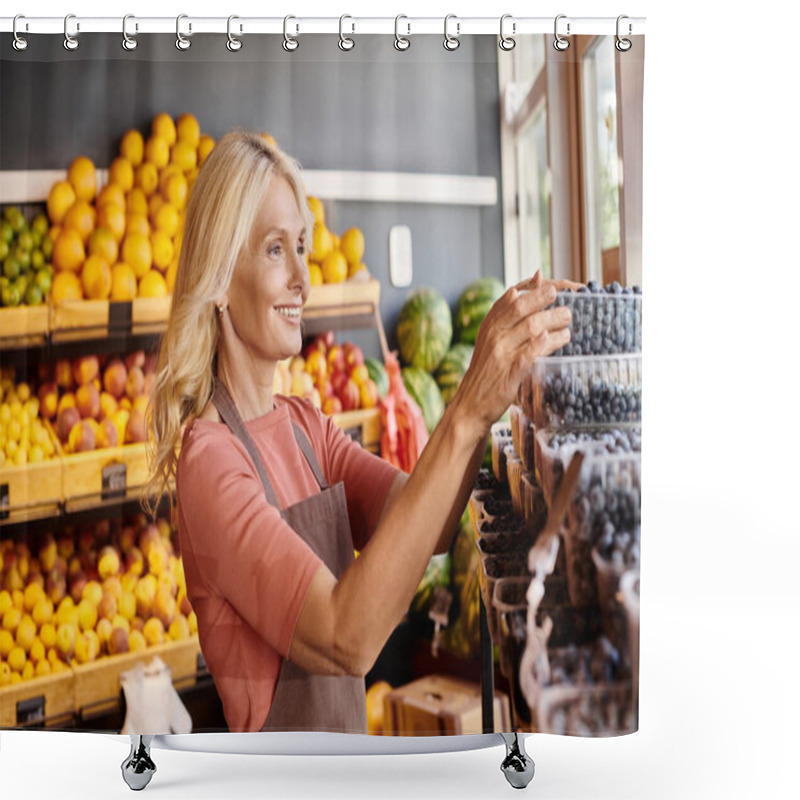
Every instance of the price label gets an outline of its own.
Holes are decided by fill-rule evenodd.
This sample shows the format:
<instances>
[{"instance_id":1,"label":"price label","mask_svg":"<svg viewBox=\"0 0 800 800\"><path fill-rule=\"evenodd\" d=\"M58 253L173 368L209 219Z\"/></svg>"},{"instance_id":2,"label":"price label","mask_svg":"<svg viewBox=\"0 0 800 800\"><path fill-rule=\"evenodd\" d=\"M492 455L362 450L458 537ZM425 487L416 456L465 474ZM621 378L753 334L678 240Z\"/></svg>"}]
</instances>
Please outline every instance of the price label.
<instances>
[{"instance_id":1,"label":"price label","mask_svg":"<svg viewBox=\"0 0 800 800\"><path fill-rule=\"evenodd\" d=\"M113 301L109 303L109 329L114 332L130 332L132 325L132 301Z\"/></svg>"},{"instance_id":2,"label":"price label","mask_svg":"<svg viewBox=\"0 0 800 800\"><path fill-rule=\"evenodd\" d=\"M0 519L7 519L9 515L10 499L9 484L5 483L0 485Z\"/></svg>"},{"instance_id":3,"label":"price label","mask_svg":"<svg viewBox=\"0 0 800 800\"><path fill-rule=\"evenodd\" d=\"M120 497L124 497L126 493L127 477L127 465L124 463L111 463L102 468L102 500Z\"/></svg>"},{"instance_id":4,"label":"price label","mask_svg":"<svg viewBox=\"0 0 800 800\"><path fill-rule=\"evenodd\" d=\"M44 719L45 715L45 697L42 695L18 701L16 706L17 712L17 725L28 724L35 721Z\"/></svg>"}]
</instances>

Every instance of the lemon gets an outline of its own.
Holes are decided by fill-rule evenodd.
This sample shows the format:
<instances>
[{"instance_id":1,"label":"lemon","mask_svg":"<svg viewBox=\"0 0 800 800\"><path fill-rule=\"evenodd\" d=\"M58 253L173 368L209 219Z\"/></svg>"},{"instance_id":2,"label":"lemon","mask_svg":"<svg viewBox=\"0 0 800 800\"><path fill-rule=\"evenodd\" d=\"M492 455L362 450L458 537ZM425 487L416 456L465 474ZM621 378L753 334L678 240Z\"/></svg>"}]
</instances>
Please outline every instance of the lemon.
<instances>
[{"instance_id":1,"label":"lemon","mask_svg":"<svg viewBox=\"0 0 800 800\"><path fill-rule=\"evenodd\" d=\"M109 170L109 182L120 186L123 191L127 193L133 187L134 175L133 164L129 159L123 156L119 156L112 161Z\"/></svg>"},{"instance_id":2,"label":"lemon","mask_svg":"<svg viewBox=\"0 0 800 800\"><path fill-rule=\"evenodd\" d=\"M367 270L366 266L362 261L357 263L348 265L348 278L351 278L359 272Z\"/></svg>"},{"instance_id":3,"label":"lemon","mask_svg":"<svg viewBox=\"0 0 800 800\"><path fill-rule=\"evenodd\" d=\"M130 267L137 279L143 277L151 267L152 263L152 250L149 238L139 233L130 233L125 238L122 245L121 254L122 261Z\"/></svg>"},{"instance_id":4,"label":"lemon","mask_svg":"<svg viewBox=\"0 0 800 800\"><path fill-rule=\"evenodd\" d=\"M316 262L322 264L327 256L333 251L333 243L331 234L324 224L316 223L314 226L312 242L312 251L310 255L311 260Z\"/></svg>"},{"instance_id":5,"label":"lemon","mask_svg":"<svg viewBox=\"0 0 800 800\"><path fill-rule=\"evenodd\" d=\"M97 227L90 236L88 246L88 254L100 256L109 264L115 263L117 259L119 249L117 240L113 233L108 228L102 227Z\"/></svg>"},{"instance_id":6,"label":"lemon","mask_svg":"<svg viewBox=\"0 0 800 800\"><path fill-rule=\"evenodd\" d=\"M4 629L0 629L0 657L6 659L15 645L15 640L13 634L8 630Z\"/></svg>"},{"instance_id":7,"label":"lemon","mask_svg":"<svg viewBox=\"0 0 800 800\"><path fill-rule=\"evenodd\" d=\"M80 280L74 272L63 271L56 274L53 280L51 292L51 301L56 305L68 300L79 300L83 299L82 285Z\"/></svg>"},{"instance_id":8,"label":"lemon","mask_svg":"<svg viewBox=\"0 0 800 800\"><path fill-rule=\"evenodd\" d=\"M19 646L13 647L8 656L7 661L10 668L15 671L21 673L23 670L27 661L27 657L25 651Z\"/></svg>"},{"instance_id":9,"label":"lemon","mask_svg":"<svg viewBox=\"0 0 800 800\"><path fill-rule=\"evenodd\" d=\"M192 170L197 164L197 152L196 147L183 140L179 140L171 147L170 162L177 165L185 172Z\"/></svg>"},{"instance_id":10,"label":"lemon","mask_svg":"<svg viewBox=\"0 0 800 800\"><path fill-rule=\"evenodd\" d=\"M129 213L126 218L126 231L130 233L134 232L142 234L146 236L150 236L150 224L147 218L146 214L133 213Z\"/></svg>"},{"instance_id":11,"label":"lemon","mask_svg":"<svg viewBox=\"0 0 800 800\"><path fill-rule=\"evenodd\" d=\"M365 247L364 237L362 232L358 227L353 227L343 233L340 242L340 249L349 264L354 265L358 264L363 258Z\"/></svg>"},{"instance_id":12,"label":"lemon","mask_svg":"<svg viewBox=\"0 0 800 800\"><path fill-rule=\"evenodd\" d=\"M151 243L153 255L153 265L162 272L167 269L174 257L174 247L171 237L165 232L161 230L155 230L151 237Z\"/></svg>"},{"instance_id":13,"label":"lemon","mask_svg":"<svg viewBox=\"0 0 800 800\"><path fill-rule=\"evenodd\" d=\"M147 218L148 208L147 197L140 187L136 186L127 194L127 215L133 214Z\"/></svg>"},{"instance_id":14,"label":"lemon","mask_svg":"<svg viewBox=\"0 0 800 800\"><path fill-rule=\"evenodd\" d=\"M195 116L189 113L184 113L178 117L176 125L177 138L190 144L193 148L197 148L201 137L199 124Z\"/></svg>"},{"instance_id":15,"label":"lemon","mask_svg":"<svg viewBox=\"0 0 800 800\"><path fill-rule=\"evenodd\" d=\"M24 650L25 654L29 652L36 636L37 627L31 616L25 615L21 620L16 630L15 640L17 645Z\"/></svg>"},{"instance_id":16,"label":"lemon","mask_svg":"<svg viewBox=\"0 0 800 800\"><path fill-rule=\"evenodd\" d=\"M143 276L139 282L139 296L144 297L164 297L168 295L168 288L164 277L157 270L150 270Z\"/></svg>"},{"instance_id":17,"label":"lemon","mask_svg":"<svg viewBox=\"0 0 800 800\"><path fill-rule=\"evenodd\" d=\"M126 218L124 206L120 206L112 202L106 202L101 205L98 203L97 222L98 227L103 227L109 229L114 236L117 242L121 241L125 233L126 222Z\"/></svg>"},{"instance_id":18,"label":"lemon","mask_svg":"<svg viewBox=\"0 0 800 800\"><path fill-rule=\"evenodd\" d=\"M121 262L117 262L112 269L111 300L118 301L126 301L131 300L136 296L137 290L136 276L132 268L127 263Z\"/></svg>"},{"instance_id":19,"label":"lemon","mask_svg":"<svg viewBox=\"0 0 800 800\"><path fill-rule=\"evenodd\" d=\"M84 245L88 242L89 237L95 226L96 218L96 212L93 206L89 204L86 200L78 199L73 205L67 213L63 221L63 229L72 229L78 232Z\"/></svg>"},{"instance_id":20,"label":"lemon","mask_svg":"<svg viewBox=\"0 0 800 800\"><path fill-rule=\"evenodd\" d=\"M84 263L81 275L81 281L85 297L96 300L109 298L111 291L111 269L108 261L97 255L90 255Z\"/></svg>"},{"instance_id":21,"label":"lemon","mask_svg":"<svg viewBox=\"0 0 800 800\"><path fill-rule=\"evenodd\" d=\"M344 281L347 277L348 267L347 262L343 254L339 251L332 251L325 259L322 264L322 275L326 283L338 283Z\"/></svg>"},{"instance_id":22,"label":"lemon","mask_svg":"<svg viewBox=\"0 0 800 800\"><path fill-rule=\"evenodd\" d=\"M145 145L145 162L149 162L159 169L166 167L170 160L170 149L169 144L163 137L156 135L152 135L147 141Z\"/></svg>"},{"instance_id":23,"label":"lemon","mask_svg":"<svg viewBox=\"0 0 800 800\"><path fill-rule=\"evenodd\" d=\"M144 144L144 140L142 135L138 130L130 129L123 137L120 146L120 155L128 160L134 168L138 166L143 162Z\"/></svg>"},{"instance_id":24,"label":"lemon","mask_svg":"<svg viewBox=\"0 0 800 800\"><path fill-rule=\"evenodd\" d=\"M156 213L161 206L166 202L165 198L160 194L153 194L150 198L148 204L148 219L154 227L154 222Z\"/></svg>"},{"instance_id":25,"label":"lemon","mask_svg":"<svg viewBox=\"0 0 800 800\"><path fill-rule=\"evenodd\" d=\"M164 202L156 211L153 219L154 227L167 233L170 237L174 237L178 231L180 224L180 216L177 208L169 202Z\"/></svg>"},{"instance_id":26,"label":"lemon","mask_svg":"<svg viewBox=\"0 0 800 800\"><path fill-rule=\"evenodd\" d=\"M56 182L51 188L47 200L47 210L49 219L52 223L57 225L61 223L70 207L72 206L77 198L74 190L71 184L65 180Z\"/></svg>"},{"instance_id":27,"label":"lemon","mask_svg":"<svg viewBox=\"0 0 800 800\"><path fill-rule=\"evenodd\" d=\"M119 184L110 182L103 187L98 194L95 202L95 206L98 210L101 205L107 202L111 202L121 207L125 212L126 204L125 192Z\"/></svg>"},{"instance_id":28,"label":"lemon","mask_svg":"<svg viewBox=\"0 0 800 800\"><path fill-rule=\"evenodd\" d=\"M324 283L322 271L319 265L315 263L310 263L309 266L310 286L318 286Z\"/></svg>"},{"instance_id":29,"label":"lemon","mask_svg":"<svg viewBox=\"0 0 800 800\"><path fill-rule=\"evenodd\" d=\"M53 264L56 269L72 272L78 272L85 259L85 253L83 241L79 232L71 228L63 228L54 243L53 256Z\"/></svg>"},{"instance_id":30,"label":"lemon","mask_svg":"<svg viewBox=\"0 0 800 800\"><path fill-rule=\"evenodd\" d=\"M94 164L87 156L79 156L71 162L67 175L67 179L75 191L77 199L87 201L93 200L97 190L97 176Z\"/></svg>"},{"instance_id":31,"label":"lemon","mask_svg":"<svg viewBox=\"0 0 800 800\"><path fill-rule=\"evenodd\" d=\"M135 169L134 186L139 188L146 197L150 197L155 191L158 185L158 170L156 166L148 161L141 164Z\"/></svg>"},{"instance_id":32,"label":"lemon","mask_svg":"<svg viewBox=\"0 0 800 800\"><path fill-rule=\"evenodd\" d=\"M307 199L308 205L314 216L316 223L321 226L324 226L325 222L325 217L323 204L319 198L312 196L308 196Z\"/></svg>"},{"instance_id":33,"label":"lemon","mask_svg":"<svg viewBox=\"0 0 800 800\"><path fill-rule=\"evenodd\" d=\"M171 174L168 179L162 192L167 201L180 210L185 207L188 198L189 190L187 178L182 174Z\"/></svg>"},{"instance_id":34,"label":"lemon","mask_svg":"<svg viewBox=\"0 0 800 800\"><path fill-rule=\"evenodd\" d=\"M161 112L154 117L151 130L152 136L157 136L164 139L168 145L172 145L176 141L177 135L175 124L170 115L165 112Z\"/></svg>"}]
</instances>

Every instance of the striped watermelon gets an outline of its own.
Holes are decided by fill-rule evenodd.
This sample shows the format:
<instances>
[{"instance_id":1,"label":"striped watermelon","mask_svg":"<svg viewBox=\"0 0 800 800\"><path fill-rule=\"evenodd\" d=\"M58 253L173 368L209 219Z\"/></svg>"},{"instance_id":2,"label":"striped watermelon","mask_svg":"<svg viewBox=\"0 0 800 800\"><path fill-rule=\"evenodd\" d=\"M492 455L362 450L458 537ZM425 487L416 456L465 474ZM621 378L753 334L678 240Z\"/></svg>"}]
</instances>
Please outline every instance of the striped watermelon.
<instances>
[{"instance_id":1,"label":"striped watermelon","mask_svg":"<svg viewBox=\"0 0 800 800\"><path fill-rule=\"evenodd\" d=\"M441 393L433 377L424 370L413 367L404 367L401 372L405 387L409 395L420 408L429 434L433 431L444 412L445 406Z\"/></svg>"},{"instance_id":2,"label":"striped watermelon","mask_svg":"<svg viewBox=\"0 0 800 800\"><path fill-rule=\"evenodd\" d=\"M401 309L397 329L397 337L402 359L405 364L430 372L434 371L448 350L452 340L452 318L448 303L436 290L429 288L420 288L410 295Z\"/></svg>"},{"instance_id":3,"label":"striped watermelon","mask_svg":"<svg viewBox=\"0 0 800 800\"><path fill-rule=\"evenodd\" d=\"M385 397L389 389L389 382L387 373L383 363L379 359L373 358L367 358L364 362L370 378L376 385L380 397Z\"/></svg>"},{"instance_id":4,"label":"striped watermelon","mask_svg":"<svg viewBox=\"0 0 800 800\"><path fill-rule=\"evenodd\" d=\"M441 362L435 374L435 378L441 392L445 405L449 404L455 394L466 371L469 366L474 348L471 344L460 343L453 345Z\"/></svg>"},{"instance_id":5,"label":"striped watermelon","mask_svg":"<svg viewBox=\"0 0 800 800\"><path fill-rule=\"evenodd\" d=\"M494 277L485 277L477 280L467 286L458 299L454 318L456 337L456 341L474 345L477 338L479 327L492 305L505 291L504 285Z\"/></svg>"}]
</instances>

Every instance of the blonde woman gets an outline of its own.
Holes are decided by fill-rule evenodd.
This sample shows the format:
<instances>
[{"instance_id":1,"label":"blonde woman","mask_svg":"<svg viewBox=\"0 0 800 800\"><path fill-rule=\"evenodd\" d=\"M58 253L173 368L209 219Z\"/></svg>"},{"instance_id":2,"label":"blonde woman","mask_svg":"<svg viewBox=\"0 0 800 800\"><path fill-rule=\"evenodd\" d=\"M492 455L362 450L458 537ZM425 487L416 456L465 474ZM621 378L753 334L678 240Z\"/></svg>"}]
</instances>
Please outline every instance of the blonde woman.
<instances>
[{"instance_id":1,"label":"blonde woman","mask_svg":"<svg viewBox=\"0 0 800 800\"><path fill-rule=\"evenodd\" d=\"M556 292L538 276L508 290L494 306L481 329L469 370L410 476L359 447L305 399L272 395L275 363L300 351L302 309L309 296L308 252L314 226L298 166L291 158L258 135L236 132L221 138L198 175L188 209L169 322L162 344L150 418L154 448L152 492L159 497L174 476L176 482L179 538L189 599L196 614L201 647L219 693L231 731L308 730L367 733L364 677L408 608L431 555L448 550L478 470L490 426L509 406L522 376L536 358L550 353L568 342L569 309L547 309Z\"/></svg>"}]
</instances>

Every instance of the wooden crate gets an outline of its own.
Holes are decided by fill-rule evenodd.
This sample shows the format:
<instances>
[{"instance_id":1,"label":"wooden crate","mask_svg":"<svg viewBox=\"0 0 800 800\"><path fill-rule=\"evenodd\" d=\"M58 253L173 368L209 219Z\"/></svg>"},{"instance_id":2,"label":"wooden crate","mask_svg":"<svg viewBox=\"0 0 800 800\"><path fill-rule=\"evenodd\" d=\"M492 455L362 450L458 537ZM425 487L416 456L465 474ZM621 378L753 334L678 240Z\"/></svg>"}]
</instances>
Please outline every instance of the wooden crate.
<instances>
[{"instance_id":1,"label":"wooden crate","mask_svg":"<svg viewBox=\"0 0 800 800\"><path fill-rule=\"evenodd\" d=\"M102 499L124 495L126 490L143 486L148 477L146 446L143 442L121 446L65 455L63 459L63 495L65 500L96 496ZM120 477L124 472L124 484Z\"/></svg>"},{"instance_id":2,"label":"wooden crate","mask_svg":"<svg viewBox=\"0 0 800 800\"><path fill-rule=\"evenodd\" d=\"M0 468L0 517L8 512L36 507L55 506L61 501L63 494L63 457L60 444L51 426L44 423L49 435L56 449L56 457L41 462L18 466L5 463Z\"/></svg>"},{"instance_id":3,"label":"wooden crate","mask_svg":"<svg viewBox=\"0 0 800 800\"><path fill-rule=\"evenodd\" d=\"M72 300L53 305L51 309L50 328L55 334L84 332L88 335L105 335L114 331L129 332L155 330L165 327L169 316L171 304L171 295L160 298L135 298L129 302L112 303L107 300Z\"/></svg>"},{"instance_id":4,"label":"wooden crate","mask_svg":"<svg viewBox=\"0 0 800 800\"><path fill-rule=\"evenodd\" d=\"M75 678L73 670L70 668L63 672L36 678L0 688L0 728L10 728L40 719L71 713L75 707Z\"/></svg>"},{"instance_id":5,"label":"wooden crate","mask_svg":"<svg viewBox=\"0 0 800 800\"><path fill-rule=\"evenodd\" d=\"M389 735L409 736L479 734L483 733L482 719L481 688L478 684L442 675L429 675L396 689L384 696L384 732ZM502 692L494 690L494 712L495 732L511 731L508 696Z\"/></svg>"},{"instance_id":6,"label":"wooden crate","mask_svg":"<svg viewBox=\"0 0 800 800\"><path fill-rule=\"evenodd\" d=\"M8 307L0 309L0 343L7 345L32 338L44 339L49 329L49 309L45 304L38 306L28 306Z\"/></svg>"},{"instance_id":7,"label":"wooden crate","mask_svg":"<svg viewBox=\"0 0 800 800\"><path fill-rule=\"evenodd\" d=\"M308 300L303 310L303 315L311 317L346 314L371 313L379 306L380 292L380 282L371 278L367 280L352 280L339 283L321 285L312 287Z\"/></svg>"},{"instance_id":8,"label":"wooden crate","mask_svg":"<svg viewBox=\"0 0 800 800\"><path fill-rule=\"evenodd\" d=\"M170 669L173 682L183 680L186 685L193 685L194 681L185 679L196 675L198 655L200 651L199 638L195 635L183 641L174 641L148 648L144 652L123 654L104 657L94 662L74 666L74 701L76 710L85 709L91 705L93 714L118 703L121 688L120 675L134 667L138 662L147 665L157 655Z\"/></svg>"},{"instance_id":9,"label":"wooden crate","mask_svg":"<svg viewBox=\"0 0 800 800\"><path fill-rule=\"evenodd\" d=\"M336 425L361 444L364 448L373 452L379 453L382 429L379 408L362 409L334 414L333 419Z\"/></svg>"}]
</instances>

